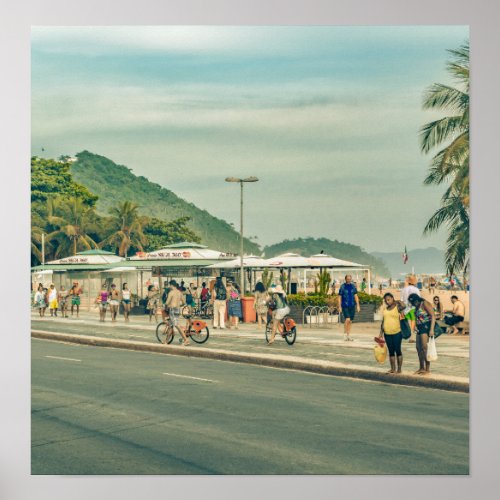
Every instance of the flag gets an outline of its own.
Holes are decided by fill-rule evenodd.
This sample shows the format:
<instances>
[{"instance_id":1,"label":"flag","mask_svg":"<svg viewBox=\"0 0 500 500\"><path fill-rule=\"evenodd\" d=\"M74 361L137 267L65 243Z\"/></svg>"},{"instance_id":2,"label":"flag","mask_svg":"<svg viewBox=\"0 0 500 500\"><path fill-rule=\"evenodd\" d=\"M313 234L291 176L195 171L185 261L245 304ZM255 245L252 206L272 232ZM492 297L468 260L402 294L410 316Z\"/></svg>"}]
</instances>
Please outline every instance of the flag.
<instances>
[{"instance_id":1,"label":"flag","mask_svg":"<svg viewBox=\"0 0 500 500\"><path fill-rule=\"evenodd\" d=\"M408 261L408 255L406 245L405 248L403 255L402 254L403 260L403 264L406 264Z\"/></svg>"}]
</instances>

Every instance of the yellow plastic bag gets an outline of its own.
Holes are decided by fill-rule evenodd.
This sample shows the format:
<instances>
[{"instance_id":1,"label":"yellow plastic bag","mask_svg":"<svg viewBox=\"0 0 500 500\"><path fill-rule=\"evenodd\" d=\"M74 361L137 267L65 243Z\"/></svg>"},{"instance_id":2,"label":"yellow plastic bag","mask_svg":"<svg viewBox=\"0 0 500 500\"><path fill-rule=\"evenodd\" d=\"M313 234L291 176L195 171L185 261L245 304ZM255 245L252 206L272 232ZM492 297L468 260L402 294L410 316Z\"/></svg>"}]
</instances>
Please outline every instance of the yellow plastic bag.
<instances>
[{"instance_id":1,"label":"yellow plastic bag","mask_svg":"<svg viewBox=\"0 0 500 500\"><path fill-rule=\"evenodd\" d=\"M385 362L387 355L387 347L385 343L383 346L377 345L374 346L374 352L375 358L378 363L382 364Z\"/></svg>"}]
</instances>

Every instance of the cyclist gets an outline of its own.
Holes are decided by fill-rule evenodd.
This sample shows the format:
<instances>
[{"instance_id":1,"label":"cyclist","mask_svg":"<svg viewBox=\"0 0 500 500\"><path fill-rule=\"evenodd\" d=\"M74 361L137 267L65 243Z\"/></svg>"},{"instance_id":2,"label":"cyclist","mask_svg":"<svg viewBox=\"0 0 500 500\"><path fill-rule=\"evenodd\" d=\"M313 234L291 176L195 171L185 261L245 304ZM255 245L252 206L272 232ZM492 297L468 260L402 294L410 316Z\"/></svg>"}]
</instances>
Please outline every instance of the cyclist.
<instances>
[{"instance_id":1,"label":"cyclist","mask_svg":"<svg viewBox=\"0 0 500 500\"><path fill-rule=\"evenodd\" d=\"M268 346L274 343L276 332L278 328L278 325L285 316L290 313L290 309L287 303L286 295L281 285L277 285L276 287L271 287L268 291L270 295L270 300L276 304L276 307L272 314L273 320L271 336L270 340L268 342Z\"/></svg>"},{"instance_id":2,"label":"cyclist","mask_svg":"<svg viewBox=\"0 0 500 500\"><path fill-rule=\"evenodd\" d=\"M169 312L169 326L172 328L176 328L177 330L184 340L183 345L189 345L189 341L183 330L179 326L179 319L181 312L181 307L184 301L183 293L178 289L177 284L175 280L172 280L169 282L170 286L170 290L167 297L166 306Z\"/></svg>"},{"instance_id":3,"label":"cyclist","mask_svg":"<svg viewBox=\"0 0 500 500\"><path fill-rule=\"evenodd\" d=\"M200 308L203 310L206 306L209 301L210 297L210 293L209 290L206 285L206 282L202 282L202 289L200 293Z\"/></svg>"}]
</instances>

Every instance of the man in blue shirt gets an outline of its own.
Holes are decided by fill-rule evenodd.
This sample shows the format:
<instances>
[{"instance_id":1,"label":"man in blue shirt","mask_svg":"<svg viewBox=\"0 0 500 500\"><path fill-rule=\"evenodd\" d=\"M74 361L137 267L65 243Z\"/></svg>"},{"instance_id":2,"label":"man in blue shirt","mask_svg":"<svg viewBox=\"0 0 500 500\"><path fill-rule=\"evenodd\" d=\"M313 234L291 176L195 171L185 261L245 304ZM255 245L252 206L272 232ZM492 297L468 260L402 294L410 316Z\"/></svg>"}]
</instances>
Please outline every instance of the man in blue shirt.
<instances>
[{"instance_id":1,"label":"man in blue shirt","mask_svg":"<svg viewBox=\"0 0 500 500\"><path fill-rule=\"evenodd\" d=\"M354 340L350 336L351 326L355 315L355 311L360 312L360 306L356 287L352 282L352 275L345 275L345 282L341 286L338 293L339 299L338 303L339 313L343 314L345 319L344 326L344 341L350 341Z\"/></svg>"}]
</instances>

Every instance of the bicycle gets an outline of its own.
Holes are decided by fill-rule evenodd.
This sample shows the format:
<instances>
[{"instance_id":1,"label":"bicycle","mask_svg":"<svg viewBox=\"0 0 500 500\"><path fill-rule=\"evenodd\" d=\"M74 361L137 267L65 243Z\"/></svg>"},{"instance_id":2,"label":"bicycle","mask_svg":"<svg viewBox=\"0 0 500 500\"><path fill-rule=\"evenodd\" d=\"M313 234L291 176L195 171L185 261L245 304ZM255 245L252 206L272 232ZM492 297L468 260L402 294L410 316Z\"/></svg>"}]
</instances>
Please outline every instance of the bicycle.
<instances>
[{"instance_id":1,"label":"bicycle","mask_svg":"<svg viewBox=\"0 0 500 500\"><path fill-rule=\"evenodd\" d=\"M214 310L213 305L208 301L203 303L199 302L194 306L186 305L182 308L181 313L184 318L188 318L194 316L199 317L205 319L212 319Z\"/></svg>"},{"instance_id":2,"label":"bicycle","mask_svg":"<svg viewBox=\"0 0 500 500\"><path fill-rule=\"evenodd\" d=\"M289 316L285 316L284 318L278 321L277 331L276 334L280 334L284 338L288 345L293 345L296 340L297 331L295 321ZM273 319L269 319L266 325L265 334L267 343L269 341L272 335L272 331Z\"/></svg>"},{"instance_id":3,"label":"bicycle","mask_svg":"<svg viewBox=\"0 0 500 500\"><path fill-rule=\"evenodd\" d=\"M201 344L206 342L209 337L209 329L206 322L197 319L193 320L187 318L186 324L183 330L187 338L191 338L196 343ZM165 344L170 344L173 340L175 333L174 326L170 325L167 317L165 320L159 323L156 328L156 337L159 342ZM182 338L178 341L183 342Z\"/></svg>"}]
</instances>

